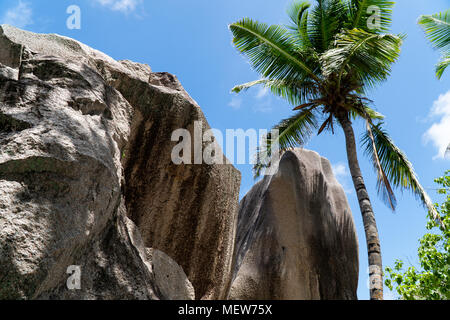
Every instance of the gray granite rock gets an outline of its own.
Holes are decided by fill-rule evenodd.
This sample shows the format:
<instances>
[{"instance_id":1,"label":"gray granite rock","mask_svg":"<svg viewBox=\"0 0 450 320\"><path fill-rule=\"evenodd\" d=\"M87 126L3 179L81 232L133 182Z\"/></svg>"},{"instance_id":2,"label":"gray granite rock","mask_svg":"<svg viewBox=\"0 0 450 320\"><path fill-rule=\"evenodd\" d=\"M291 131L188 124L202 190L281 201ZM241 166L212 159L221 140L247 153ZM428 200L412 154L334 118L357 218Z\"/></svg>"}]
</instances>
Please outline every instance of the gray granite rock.
<instances>
[{"instance_id":1,"label":"gray granite rock","mask_svg":"<svg viewBox=\"0 0 450 320\"><path fill-rule=\"evenodd\" d=\"M272 176L267 176L252 188L240 204L235 252L234 277L230 299L298 299L302 300L329 299L356 299L356 294L358 279L358 244L353 219L344 191L334 176L329 161L312 151L296 149L285 153L281 158L277 172Z\"/></svg>"},{"instance_id":2,"label":"gray granite rock","mask_svg":"<svg viewBox=\"0 0 450 320\"><path fill-rule=\"evenodd\" d=\"M190 127L197 119L205 129L209 127L200 109L184 90L174 76L166 73L153 74L149 66L128 61L117 61L72 39L56 35L40 35L7 26L0 26L0 299L36 299L40 298L65 299L162 299L219 298L227 295L231 281L231 267L240 178L239 172L233 166L173 165L169 151L176 143L171 141L171 130ZM66 287L67 269L71 265L79 265L84 275L81 290L68 292ZM138 246L129 234L130 224L127 215L138 225L132 233L142 234L142 243ZM163 270L165 265L170 271L170 283L161 283L155 269ZM148 248L162 252L153 263L148 258ZM195 287L195 295L189 281L183 277L184 271Z\"/></svg>"}]
</instances>

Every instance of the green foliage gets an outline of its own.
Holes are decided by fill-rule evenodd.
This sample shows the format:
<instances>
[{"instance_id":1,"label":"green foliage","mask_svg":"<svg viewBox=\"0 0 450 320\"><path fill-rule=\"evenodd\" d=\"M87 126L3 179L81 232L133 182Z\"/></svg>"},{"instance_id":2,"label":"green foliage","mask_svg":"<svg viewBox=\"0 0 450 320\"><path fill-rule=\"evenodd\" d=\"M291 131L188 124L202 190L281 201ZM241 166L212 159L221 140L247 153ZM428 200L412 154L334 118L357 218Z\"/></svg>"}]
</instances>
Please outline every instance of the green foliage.
<instances>
[{"instance_id":1,"label":"green foliage","mask_svg":"<svg viewBox=\"0 0 450 320\"><path fill-rule=\"evenodd\" d=\"M434 220L439 220L439 215L432 201L420 183L415 173L412 165L409 161L406 156L395 144L388 134L382 127L383 123L381 122L371 127L372 136L368 132L363 136L362 143L366 149L366 153L370 155L376 150L382 169L386 174L389 179L390 183L402 190L410 190L416 197L420 199L423 205L429 210L431 215ZM375 147L372 144L372 137Z\"/></svg>"},{"instance_id":2,"label":"green foliage","mask_svg":"<svg viewBox=\"0 0 450 320\"><path fill-rule=\"evenodd\" d=\"M341 82L342 78L346 78L346 75L353 74L357 81L362 84L367 88L373 87L377 84L386 80L390 74L392 64L399 58L400 51L399 50L404 36L400 35L384 34L376 34L359 29L352 29L341 33L336 37L335 46L322 55L322 59L324 63L324 75L332 75L334 72L338 74L338 82ZM338 88L340 87L340 83L338 83Z\"/></svg>"},{"instance_id":3,"label":"green foliage","mask_svg":"<svg viewBox=\"0 0 450 320\"><path fill-rule=\"evenodd\" d=\"M436 75L440 80L445 70L450 64L450 8L449 10L439 13L432 15L422 15L419 19L418 23L424 30L428 39L433 45L437 49L441 51L442 57L440 61L436 67Z\"/></svg>"},{"instance_id":4,"label":"green foliage","mask_svg":"<svg viewBox=\"0 0 450 320\"><path fill-rule=\"evenodd\" d=\"M392 21L391 20L393 11L394 3L393 1L377 0L350 0L349 4L351 27L356 28L362 29L366 31L373 32L377 33L377 30L368 29L367 21L372 13L370 9L372 8L376 8L380 9L381 26L378 32L382 33L383 32L388 32Z\"/></svg>"},{"instance_id":5,"label":"green foliage","mask_svg":"<svg viewBox=\"0 0 450 320\"><path fill-rule=\"evenodd\" d=\"M278 130L279 134L277 141L269 134L266 138L266 143L259 151L257 155L258 159L257 164L254 169L255 173L255 177L259 176L264 167L269 165L271 160L271 154L272 144L277 143L281 149L287 150L292 145L299 142L303 144L313 134L313 130L317 128L317 120L309 108L298 112L293 116L282 121L272 129Z\"/></svg>"},{"instance_id":6,"label":"green foliage","mask_svg":"<svg viewBox=\"0 0 450 320\"><path fill-rule=\"evenodd\" d=\"M418 249L418 256L420 263L420 270L412 266L405 270L403 261L397 260L393 268L388 267L385 270L389 277L385 282L386 286L393 290L395 288L401 299L410 300L450 300L450 232L448 227L443 229L431 216L427 224L427 228L430 232L424 235L420 240L420 245ZM444 176L435 180L440 186L438 193L442 195L446 195L446 200L443 204L435 206L440 212L441 218L445 226L450 226L450 170Z\"/></svg>"},{"instance_id":7,"label":"green foliage","mask_svg":"<svg viewBox=\"0 0 450 320\"><path fill-rule=\"evenodd\" d=\"M279 146L282 152L305 144L317 128L319 134L327 130L334 133L334 128L340 124L341 119L361 119L368 123L367 132L374 139L367 140L368 152L378 176L378 192L391 208L395 209L395 197L390 183L398 187L411 190L432 213L435 218L437 213L425 190L421 187L411 165L404 154L375 122L383 120L383 116L368 106L370 100L363 96L366 91L386 80L390 74L392 66L398 59L404 36L387 33L391 24L393 1L381 0L316 0L314 5L307 1L295 0L288 8L287 13L290 19L290 24L286 26L264 24L246 17L229 26L233 36L233 42L239 52L247 57L253 69L261 75L261 79L234 87L231 91L238 93L254 86L261 85L270 89L273 94L283 98L295 107L294 111L301 111L275 125L274 129L280 130L278 142L267 138L267 143L260 148L257 158L266 160L257 164L253 169L257 178L269 164L273 146ZM379 24L376 29L368 23L376 6L380 11Z\"/></svg>"}]
</instances>

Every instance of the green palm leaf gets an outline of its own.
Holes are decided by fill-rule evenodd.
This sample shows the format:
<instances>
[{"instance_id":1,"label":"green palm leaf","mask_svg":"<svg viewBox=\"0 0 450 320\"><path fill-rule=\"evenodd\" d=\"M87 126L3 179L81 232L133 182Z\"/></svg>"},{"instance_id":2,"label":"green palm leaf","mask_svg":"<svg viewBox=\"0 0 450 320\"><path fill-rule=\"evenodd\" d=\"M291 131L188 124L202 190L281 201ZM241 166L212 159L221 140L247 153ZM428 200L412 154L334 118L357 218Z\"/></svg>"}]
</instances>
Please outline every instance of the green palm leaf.
<instances>
[{"instance_id":1,"label":"green palm leaf","mask_svg":"<svg viewBox=\"0 0 450 320\"><path fill-rule=\"evenodd\" d=\"M437 76L439 80L442 76L447 67L450 65L450 53L448 53L444 56L443 56L439 62L436 67L436 76Z\"/></svg>"},{"instance_id":2,"label":"green palm leaf","mask_svg":"<svg viewBox=\"0 0 450 320\"><path fill-rule=\"evenodd\" d=\"M317 127L317 121L316 117L311 109L301 111L293 116L287 119L283 120L276 126L273 128L279 130L279 134L278 143L281 151L287 150L298 146L305 145L310 138L314 131Z\"/></svg>"},{"instance_id":3,"label":"green palm leaf","mask_svg":"<svg viewBox=\"0 0 450 320\"><path fill-rule=\"evenodd\" d=\"M300 1L296 0L289 6L287 12L292 21L293 25L287 27L292 31L292 35L301 43L302 48L308 48L312 46L308 33L308 10L310 6L309 2L305 1Z\"/></svg>"},{"instance_id":4,"label":"green palm leaf","mask_svg":"<svg viewBox=\"0 0 450 320\"><path fill-rule=\"evenodd\" d=\"M335 37L345 25L346 19L346 10L344 2L340 0L317 0L317 5L313 8L310 16L309 35L313 47L318 53L322 53L329 49L332 45Z\"/></svg>"},{"instance_id":5,"label":"green palm leaf","mask_svg":"<svg viewBox=\"0 0 450 320\"><path fill-rule=\"evenodd\" d=\"M422 15L419 19L418 23L424 30L428 38L435 48L442 52L443 56L438 64L436 68L436 76L440 79L445 70L450 64L450 8L449 10L439 13L432 15Z\"/></svg>"},{"instance_id":6,"label":"green palm leaf","mask_svg":"<svg viewBox=\"0 0 450 320\"><path fill-rule=\"evenodd\" d=\"M281 80L290 79L288 80L310 78L319 81L319 78L315 75L314 71L317 67L316 61L311 61L312 55L304 53L301 48L297 44L294 37L284 27L275 25L269 26L265 24L254 21L248 18L246 18L238 22L230 25L230 29L234 37L233 42L240 52L247 55L254 69L258 72L265 78Z\"/></svg>"},{"instance_id":7,"label":"green palm leaf","mask_svg":"<svg viewBox=\"0 0 450 320\"><path fill-rule=\"evenodd\" d=\"M277 80L262 79L235 86L232 90L232 92L237 93L248 90L250 88L257 85L262 85L267 88L270 89L273 94L282 98L286 100L293 105L297 105L302 104L314 98L318 93L317 84L309 80L301 81L293 81L289 82L284 80Z\"/></svg>"},{"instance_id":8,"label":"green palm leaf","mask_svg":"<svg viewBox=\"0 0 450 320\"><path fill-rule=\"evenodd\" d=\"M374 85L387 79L390 74L391 68L393 64L399 57L400 49L403 39L403 35L382 34L382 35L370 33L360 29L353 29L339 34L336 40L336 47L327 51L322 55L321 60L323 67L323 72L326 78L332 74L338 74L338 83L337 87L339 90L341 79L351 72L357 79L361 83L367 87L373 87Z\"/></svg>"},{"instance_id":9,"label":"green palm leaf","mask_svg":"<svg viewBox=\"0 0 450 320\"><path fill-rule=\"evenodd\" d=\"M423 28L427 35L428 39L432 42L435 47L439 49L446 48L450 45L450 8L449 10L439 13L432 15L422 15L419 19L418 24Z\"/></svg>"},{"instance_id":10,"label":"green palm leaf","mask_svg":"<svg viewBox=\"0 0 450 320\"><path fill-rule=\"evenodd\" d=\"M259 148L256 156L257 160L254 169L255 178L259 177L265 168L270 165L270 162L274 153L273 147L276 145L281 152L299 146L306 144L306 143L317 128L317 120L313 111L314 107L309 108L309 109L298 112L293 116L283 120L271 130L278 130L278 138L274 138L269 134L263 145Z\"/></svg>"},{"instance_id":11,"label":"green palm leaf","mask_svg":"<svg viewBox=\"0 0 450 320\"><path fill-rule=\"evenodd\" d=\"M353 119L357 119L359 117L369 121L374 120L382 120L386 117L385 116L369 107L366 104L362 103L359 105L355 104L351 109L352 109L352 115Z\"/></svg>"},{"instance_id":12,"label":"green palm leaf","mask_svg":"<svg viewBox=\"0 0 450 320\"><path fill-rule=\"evenodd\" d=\"M436 220L440 220L439 215L432 201L420 183L415 173L412 165L409 161L406 156L394 143L382 127L382 123L371 126L373 134L373 142L368 133L364 134L362 141L366 148L366 153L370 155L373 151L372 143L374 144L377 151L379 160L382 168L388 177L391 184L403 190L411 190L415 196L417 196L425 207L429 210L431 216Z\"/></svg>"},{"instance_id":13,"label":"green palm leaf","mask_svg":"<svg viewBox=\"0 0 450 320\"><path fill-rule=\"evenodd\" d=\"M368 32L375 33L382 33L388 31L392 22L392 18L393 8L395 3L393 1L381 0L351 0L348 2L349 8L349 16L350 24L347 29L357 28ZM379 28L375 28L369 23L373 15L379 13Z\"/></svg>"},{"instance_id":14,"label":"green palm leaf","mask_svg":"<svg viewBox=\"0 0 450 320\"><path fill-rule=\"evenodd\" d=\"M372 160L374 168L377 173L377 182L378 194L381 195L382 200L395 212L397 202L393 191L388 178L384 170L379 158L375 140L371 126L371 121L367 119L366 124L367 131L366 136L369 140L366 141L367 145L366 153L369 155Z\"/></svg>"},{"instance_id":15,"label":"green palm leaf","mask_svg":"<svg viewBox=\"0 0 450 320\"><path fill-rule=\"evenodd\" d=\"M302 1L297 0L292 2L289 6L287 10L287 13L290 18L294 28L297 30L301 24L302 19L304 14L306 14L308 9L310 8L310 3L307 1Z\"/></svg>"}]
</instances>

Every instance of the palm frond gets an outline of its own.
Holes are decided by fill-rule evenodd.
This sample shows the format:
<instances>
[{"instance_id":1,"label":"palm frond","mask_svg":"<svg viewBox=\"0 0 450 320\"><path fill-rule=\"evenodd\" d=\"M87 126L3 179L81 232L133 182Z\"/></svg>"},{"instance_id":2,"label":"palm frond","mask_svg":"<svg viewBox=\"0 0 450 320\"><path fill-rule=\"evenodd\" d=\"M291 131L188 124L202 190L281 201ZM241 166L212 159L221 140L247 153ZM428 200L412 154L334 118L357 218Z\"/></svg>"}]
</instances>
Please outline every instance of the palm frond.
<instances>
[{"instance_id":1,"label":"palm frond","mask_svg":"<svg viewBox=\"0 0 450 320\"><path fill-rule=\"evenodd\" d=\"M357 81L367 87L372 87L376 84L385 80L390 74L392 64L399 58L400 50L403 39L403 35L382 34L382 35L370 33L360 29L355 29L342 32L337 38L335 48L329 50L322 55L321 60L323 67L323 72L326 77L334 73L338 74L338 88L343 77L351 72L357 79Z\"/></svg>"},{"instance_id":2,"label":"palm frond","mask_svg":"<svg viewBox=\"0 0 450 320\"><path fill-rule=\"evenodd\" d=\"M235 86L231 92L238 93L245 91L254 86L261 85L269 89L275 95L287 100L290 104L295 105L301 104L306 102L313 98L317 95L318 91L316 83L315 83L310 80L301 80L295 81L279 80L262 79Z\"/></svg>"},{"instance_id":3,"label":"palm frond","mask_svg":"<svg viewBox=\"0 0 450 320\"><path fill-rule=\"evenodd\" d=\"M374 168L377 173L377 184L378 194L381 195L382 200L395 212L397 202L396 198L389 181L382 167L378 154L375 141L371 127L371 123L370 120L366 120L366 128L367 132L366 136L371 140L367 140L367 147L366 152L370 157L372 161ZM368 147L370 143L371 148Z\"/></svg>"},{"instance_id":4,"label":"palm frond","mask_svg":"<svg viewBox=\"0 0 450 320\"><path fill-rule=\"evenodd\" d=\"M450 64L450 8L449 10L439 13L432 15L424 15L420 16L418 22L425 32L427 37L434 47L442 52L443 57L436 67L436 74L439 79L441 78L445 70Z\"/></svg>"},{"instance_id":5,"label":"palm frond","mask_svg":"<svg viewBox=\"0 0 450 320\"><path fill-rule=\"evenodd\" d=\"M319 81L319 79L313 71L318 68L314 60L314 56L303 51L298 45L295 40L285 27L275 25L269 26L265 24L245 18L240 21L230 25L230 29L233 35L233 42L239 51L248 57L253 68L265 78L276 80L296 80L308 78Z\"/></svg>"},{"instance_id":6,"label":"palm frond","mask_svg":"<svg viewBox=\"0 0 450 320\"><path fill-rule=\"evenodd\" d=\"M323 123L319 129L317 135L319 135L327 128L331 128L332 131L334 131L333 126L333 114L331 114Z\"/></svg>"},{"instance_id":7,"label":"palm frond","mask_svg":"<svg viewBox=\"0 0 450 320\"><path fill-rule=\"evenodd\" d=\"M299 23L299 33L302 40L303 46L306 48L311 48L312 46L311 41L309 37L308 31L309 15L308 11L305 11L303 15L301 20Z\"/></svg>"},{"instance_id":8,"label":"palm frond","mask_svg":"<svg viewBox=\"0 0 450 320\"><path fill-rule=\"evenodd\" d=\"M300 111L291 117L283 120L271 130L278 130L278 137L272 137L271 133L268 136L258 149L256 157L257 159L254 169L255 178L259 177L264 169L268 167L274 154L273 146L277 146L281 152L303 145L309 140L314 131L317 127L317 120L313 111L310 107L309 109Z\"/></svg>"},{"instance_id":9,"label":"palm frond","mask_svg":"<svg viewBox=\"0 0 450 320\"><path fill-rule=\"evenodd\" d=\"M436 67L436 75L438 79L441 79L442 76L447 67L450 65L450 52L443 56L439 62Z\"/></svg>"},{"instance_id":10,"label":"palm frond","mask_svg":"<svg viewBox=\"0 0 450 320\"><path fill-rule=\"evenodd\" d=\"M311 43L314 48L318 53L322 53L329 49L333 42L335 37L345 25L346 8L344 2L340 0L317 0L316 6L312 9L310 17L308 32Z\"/></svg>"},{"instance_id":11,"label":"palm frond","mask_svg":"<svg viewBox=\"0 0 450 320\"><path fill-rule=\"evenodd\" d=\"M395 4L393 1L383 0L351 0L348 2L350 15L349 19L350 21L349 29L357 28L371 33L381 33L388 32L392 22L393 8ZM379 26L373 25L379 22Z\"/></svg>"},{"instance_id":12,"label":"palm frond","mask_svg":"<svg viewBox=\"0 0 450 320\"><path fill-rule=\"evenodd\" d=\"M291 21L296 28L300 25L303 15L309 9L310 5L309 1L299 0L294 0L289 6L287 10L287 13L291 20Z\"/></svg>"},{"instance_id":13,"label":"palm frond","mask_svg":"<svg viewBox=\"0 0 450 320\"><path fill-rule=\"evenodd\" d=\"M312 109L307 109L309 110L304 110L297 113L293 116L289 118L283 120L277 125L272 129L279 130L279 136L277 141L281 150L286 150L300 146L305 144L310 138L314 131L317 127L317 120L315 115Z\"/></svg>"},{"instance_id":14,"label":"palm frond","mask_svg":"<svg viewBox=\"0 0 450 320\"><path fill-rule=\"evenodd\" d=\"M290 5L287 10L288 15L293 23L287 27L292 31L292 35L300 42L302 47L306 48L311 47L311 43L308 34L308 10L310 7L310 3L307 1L295 0Z\"/></svg>"},{"instance_id":15,"label":"palm frond","mask_svg":"<svg viewBox=\"0 0 450 320\"><path fill-rule=\"evenodd\" d=\"M369 121L374 120L382 120L386 117L384 115L374 110L368 106L364 103L360 102L362 103L355 103L352 105L351 112L352 118L355 119L359 117Z\"/></svg>"},{"instance_id":16,"label":"palm frond","mask_svg":"<svg viewBox=\"0 0 450 320\"><path fill-rule=\"evenodd\" d=\"M374 143L382 169L386 174L391 184L403 190L410 190L422 203L429 211L431 216L436 220L440 220L439 215L432 201L425 190L421 185L411 164L404 153L397 147L382 127L383 122L372 126L373 140L369 137L367 132L363 137L362 142L366 147L366 151L369 155L373 150L372 142Z\"/></svg>"},{"instance_id":17,"label":"palm frond","mask_svg":"<svg viewBox=\"0 0 450 320\"><path fill-rule=\"evenodd\" d=\"M262 79L258 79L260 80L257 80L249 82L233 87L231 91L235 93L239 93L243 91L246 91L251 88L257 85L266 84L272 80Z\"/></svg>"},{"instance_id":18,"label":"palm frond","mask_svg":"<svg viewBox=\"0 0 450 320\"><path fill-rule=\"evenodd\" d=\"M296 107L296 108L293 109L293 111L297 111L305 108L310 107L314 105L315 105L315 103L309 102L310 103L306 103Z\"/></svg>"},{"instance_id":19,"label":"palm frond","mask_svg":"<svg viewBox=\"0 0 450 320\"><path fill-rule=\"evenodd\" d=\"M419 25L423 28L428 38L437 49L441 49L446 48L450 45L450 8L449 10L439 13L432 15L424 15L420 16L418 21Z\"/></svg>"}]
</instances>

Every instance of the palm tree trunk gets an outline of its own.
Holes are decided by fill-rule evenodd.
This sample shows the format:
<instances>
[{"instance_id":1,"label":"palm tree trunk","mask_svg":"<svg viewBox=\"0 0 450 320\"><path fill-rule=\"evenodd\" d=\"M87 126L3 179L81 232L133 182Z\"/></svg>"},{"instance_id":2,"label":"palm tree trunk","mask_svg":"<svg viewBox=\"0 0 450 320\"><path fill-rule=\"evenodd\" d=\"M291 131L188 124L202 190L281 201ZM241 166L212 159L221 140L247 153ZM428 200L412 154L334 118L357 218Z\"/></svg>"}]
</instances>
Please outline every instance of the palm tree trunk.
<instances>
[{"instance_id":1,"label":"palm tree trunk","mask_svg":"<svg viewBox=\"0 0 450 320\"><path fill-rule=\"evenodd\" d=\"M383 282L382 261L380 243L376 222L371 203L364 181L358 161L355 137L351 122L346 115L338 118L345 134L348 162L354 185L357 195L363 220L367 245L369 265L370 294L371 300L383 300Z\"/></svg>"}]
</instances>

